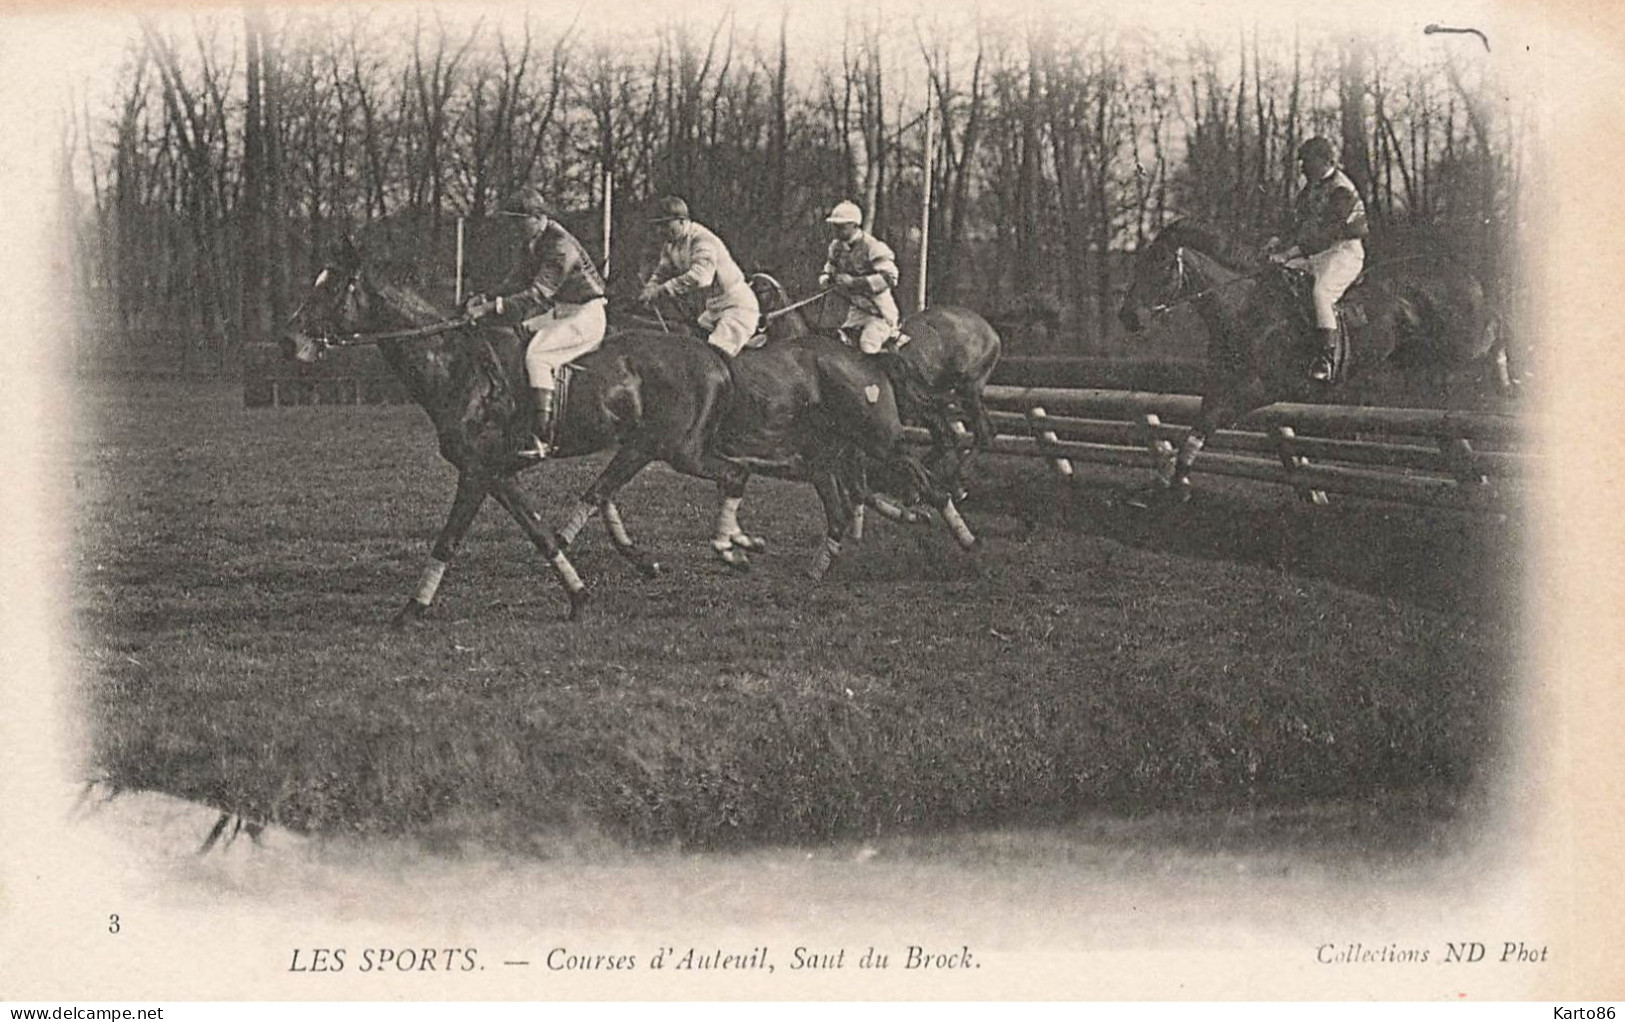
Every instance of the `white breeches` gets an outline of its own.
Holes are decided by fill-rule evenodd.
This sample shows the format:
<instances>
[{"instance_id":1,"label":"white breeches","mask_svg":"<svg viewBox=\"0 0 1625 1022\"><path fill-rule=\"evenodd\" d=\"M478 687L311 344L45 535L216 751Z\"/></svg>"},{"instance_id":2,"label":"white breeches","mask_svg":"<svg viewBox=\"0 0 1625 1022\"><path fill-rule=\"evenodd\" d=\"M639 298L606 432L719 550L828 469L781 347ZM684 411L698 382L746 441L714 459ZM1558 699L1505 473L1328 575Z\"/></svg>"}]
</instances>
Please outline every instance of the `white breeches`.
<instances>
[{"instance_id":1,"label":"white breeches","mask_svg":"<svg viewBox=\"0 0 1625 1022\"><path fill-rule=\"evenodd\" d=\"M842 326L843 331L860 327L859 346L862 353L871 355L881 351L886 341L896 333L896 323L883 317L863 312L853 308L848 311Z\"/></svg>"},{"instance_id":2,"label":"white breeches","mask_svg":"<svg viewBox=\"0 0 1625 1022\"><path fill-rule=\"evenodd\" d=\"M1358 240L1345 239L1314 255L1292 260L1287 265L1310 270L1314 279L1312 298L1317 328L1335 330L1337 323L1334 306L1359 274L1363 266L1364 254L1363 246Z\"/></svg>"},{"instance_id":3,"label":"white breeches","mask_svg":"<svg viewBox=\"0 0 1625 1022\"><path fill-rule=\"evenodd\" d=\"M526 320L523 325L534 332L526 351L525 364L531 386L551 389L559 367L599 347L606 332L606 301L596 300L582 305L558 304L547 312Z\"/></svg>"},{"instance_id":4,"label":"white breeches","mask_svg":"<svg viewBox=\"0 0 1625 1022\"><path fill-rule=\"evenodd\" d=\"M760 317L759 309L739 306L729 306L717 310L707 309L699 315L698 322L701 328L709 331L708 341L730 357L737 356L756 331Z\"/></svg>"}]
</instances>

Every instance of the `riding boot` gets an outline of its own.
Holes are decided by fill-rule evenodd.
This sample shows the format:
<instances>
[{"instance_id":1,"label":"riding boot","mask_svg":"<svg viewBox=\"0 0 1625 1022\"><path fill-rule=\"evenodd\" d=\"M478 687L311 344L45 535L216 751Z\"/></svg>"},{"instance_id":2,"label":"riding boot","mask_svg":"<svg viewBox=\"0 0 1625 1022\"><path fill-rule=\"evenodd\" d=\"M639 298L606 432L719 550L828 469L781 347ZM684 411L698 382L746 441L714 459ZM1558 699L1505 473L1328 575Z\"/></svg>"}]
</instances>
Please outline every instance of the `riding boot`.
<instances>
[{"instance_id":1,"label":"riding boot","mask_svg":"<svg viewBox=\"0 0 1625 1022\"><path fill-rule=\"evenodd\" d=\"M529 460L540 460L546 458L551 451L553 436L553 390L549 388L532 387L534 411L532 434L528 443L517 452L520 457Z\"/></svg>"},{"instance_id":2,"label":"riding boot","mask_svg":"<svg viewBox=\"0 0 1625 1022\"><path fill-rule=\"evenodd\" d=\"M1334 328L1318 328L1316 332L1319 339L1321 349L1314 362L1309 374L1310 379L1330 384L1333 380L1338 331Z\"/></svg>"}]
</instances>

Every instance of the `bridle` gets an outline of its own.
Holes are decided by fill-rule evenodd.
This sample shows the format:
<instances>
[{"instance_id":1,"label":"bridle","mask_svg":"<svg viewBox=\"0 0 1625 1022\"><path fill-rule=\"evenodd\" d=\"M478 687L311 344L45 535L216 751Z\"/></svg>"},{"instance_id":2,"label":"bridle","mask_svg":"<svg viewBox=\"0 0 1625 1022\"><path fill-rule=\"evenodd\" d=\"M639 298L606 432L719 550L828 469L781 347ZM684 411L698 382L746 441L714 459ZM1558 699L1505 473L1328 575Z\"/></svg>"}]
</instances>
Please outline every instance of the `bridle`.
<instances>
[{"instance_id":1,"label":"bridle","mask_svg":"<svg viewBox=\"0 0 1625 1022\"><path fill-rule=\"evenodd\" d=\"M1187 265L1184 246L1177 246L1175 250L1175 283L1169 293L1174 297L1150 306L1148 310L1153 316L1161 315L1177 307L1200 299L1237 284L1258 279L1273 268L1268 266L1256 272L1242 275L1222 283L1208 286L1187 294L1185 293L1194 278Z\"/></svg>"},{"instance_id":2,"label":"bridle","mask_svg":"<svg viewBox=\"0 0 1625 1022\"><path fill-rule=\"evenodd\" d=\"M459 316L418 327L367 333L333 334L328 332L310 337L324 351L331 348L359 347L435 335L471 325L476 321L464 314ZM289 316L289 328L298 323L309 302L308 296ZM354 292L360 288L360 268L352 272L344 287ZM319 290L325 283L330 270L324 266L312 286Z\"/></svg>"}]
</instances>

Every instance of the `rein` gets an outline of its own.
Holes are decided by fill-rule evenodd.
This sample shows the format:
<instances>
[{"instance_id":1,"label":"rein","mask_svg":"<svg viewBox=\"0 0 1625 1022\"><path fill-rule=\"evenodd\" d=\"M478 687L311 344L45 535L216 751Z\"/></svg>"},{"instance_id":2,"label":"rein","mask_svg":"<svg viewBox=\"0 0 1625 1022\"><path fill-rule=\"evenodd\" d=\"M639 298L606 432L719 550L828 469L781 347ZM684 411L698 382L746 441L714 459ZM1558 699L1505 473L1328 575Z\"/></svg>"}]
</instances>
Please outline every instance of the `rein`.
<instances>
[{"instance_id":1,"label":"rein","mask_svg":"<svg viewBox=\"0 0 1625 1022\"><path fill-rule=\"evenodd\" d=\"M763 322L770 322L789 313L811 304L829 295L832 289L826 288L818 293L780 309L763 314Z\"/></svg>"},{"instance_id":2,"label":"rein","mask_svg":"<svg viewBox=\"0 0 1625 1022\"><path fill-rule=\"evenodd\" d=\"M1187 295L1179 295L1178 292L1184 289L1189 278L1185 262L1184 247L1180 246L1176 251L1176 262L1178 273L1178 284L1175 290L1177 297L1150 307L1150 312L1154 315L1163 314L1181 305L1198 300L1226 288L1245 282L1255 280L1274 269L1272 265L1250 274L1241 275L1229 281L1207 287Z\"/></svg>"},{"instance_id":3,"label":"rein","mask_svg":"<svg viewBox=\"0 0 1625 1022\"><path fill-rule=\"evenodd\" d=\"M1278 268L1274 263L1256 272L1239 276L1229 281L1215 285L1150 306L1150 312L1154 315L1163 314L1181 305L1197 300L1234 285L1252 280L1256 280ZM1434 258L1430 255L1418 254L1386 259L1363 267L1361 271L1362 276L1367 276L1377 269L1425 259ZM1180 246L1176 251L1176 263L1178 271L1178 284L1175 290L1176 295L1184 288L1189 277L1185 262L1184 247Z\"/></svg>"},{"instance_id":4,"label":"rein","mask_svg":"<svg viewBox=\"0 0 1625 1022\"><path fill-rule=\"evenodd\" d=\"M373 333L359 333L320 338L325 345L332 347L355 347L435 335L474 324L474 320L465 315L453 319L445 320L415 328Z\"/></svg>"}]
</instances>

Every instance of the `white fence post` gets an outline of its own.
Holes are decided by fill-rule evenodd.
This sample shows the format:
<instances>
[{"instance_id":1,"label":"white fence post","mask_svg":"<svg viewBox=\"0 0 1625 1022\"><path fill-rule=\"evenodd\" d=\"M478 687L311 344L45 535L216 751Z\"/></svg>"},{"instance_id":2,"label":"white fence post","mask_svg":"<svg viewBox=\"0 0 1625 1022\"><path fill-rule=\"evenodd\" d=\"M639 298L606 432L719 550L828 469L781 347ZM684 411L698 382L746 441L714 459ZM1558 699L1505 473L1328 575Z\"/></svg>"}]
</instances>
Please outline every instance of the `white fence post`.
<instances>
[{"instance_id":1,"label":"white fence post","mask_svg":"<svg viewBox=\"0 0 1625 1022\"><path fill-rule=\"evenodd\" d=\"M1049 426L1049 418L1044 408L1040 406L1030 408L1026 416L1030 432L1034 435L1041 452L1048 445L1057 444L1059 440L1057 434ZM1074 467L1069 459L1062 457L1051 457L1050 462L1055 471L1063 478L1071 479L1074 475Z\"/></svg>"}]
</instances>

